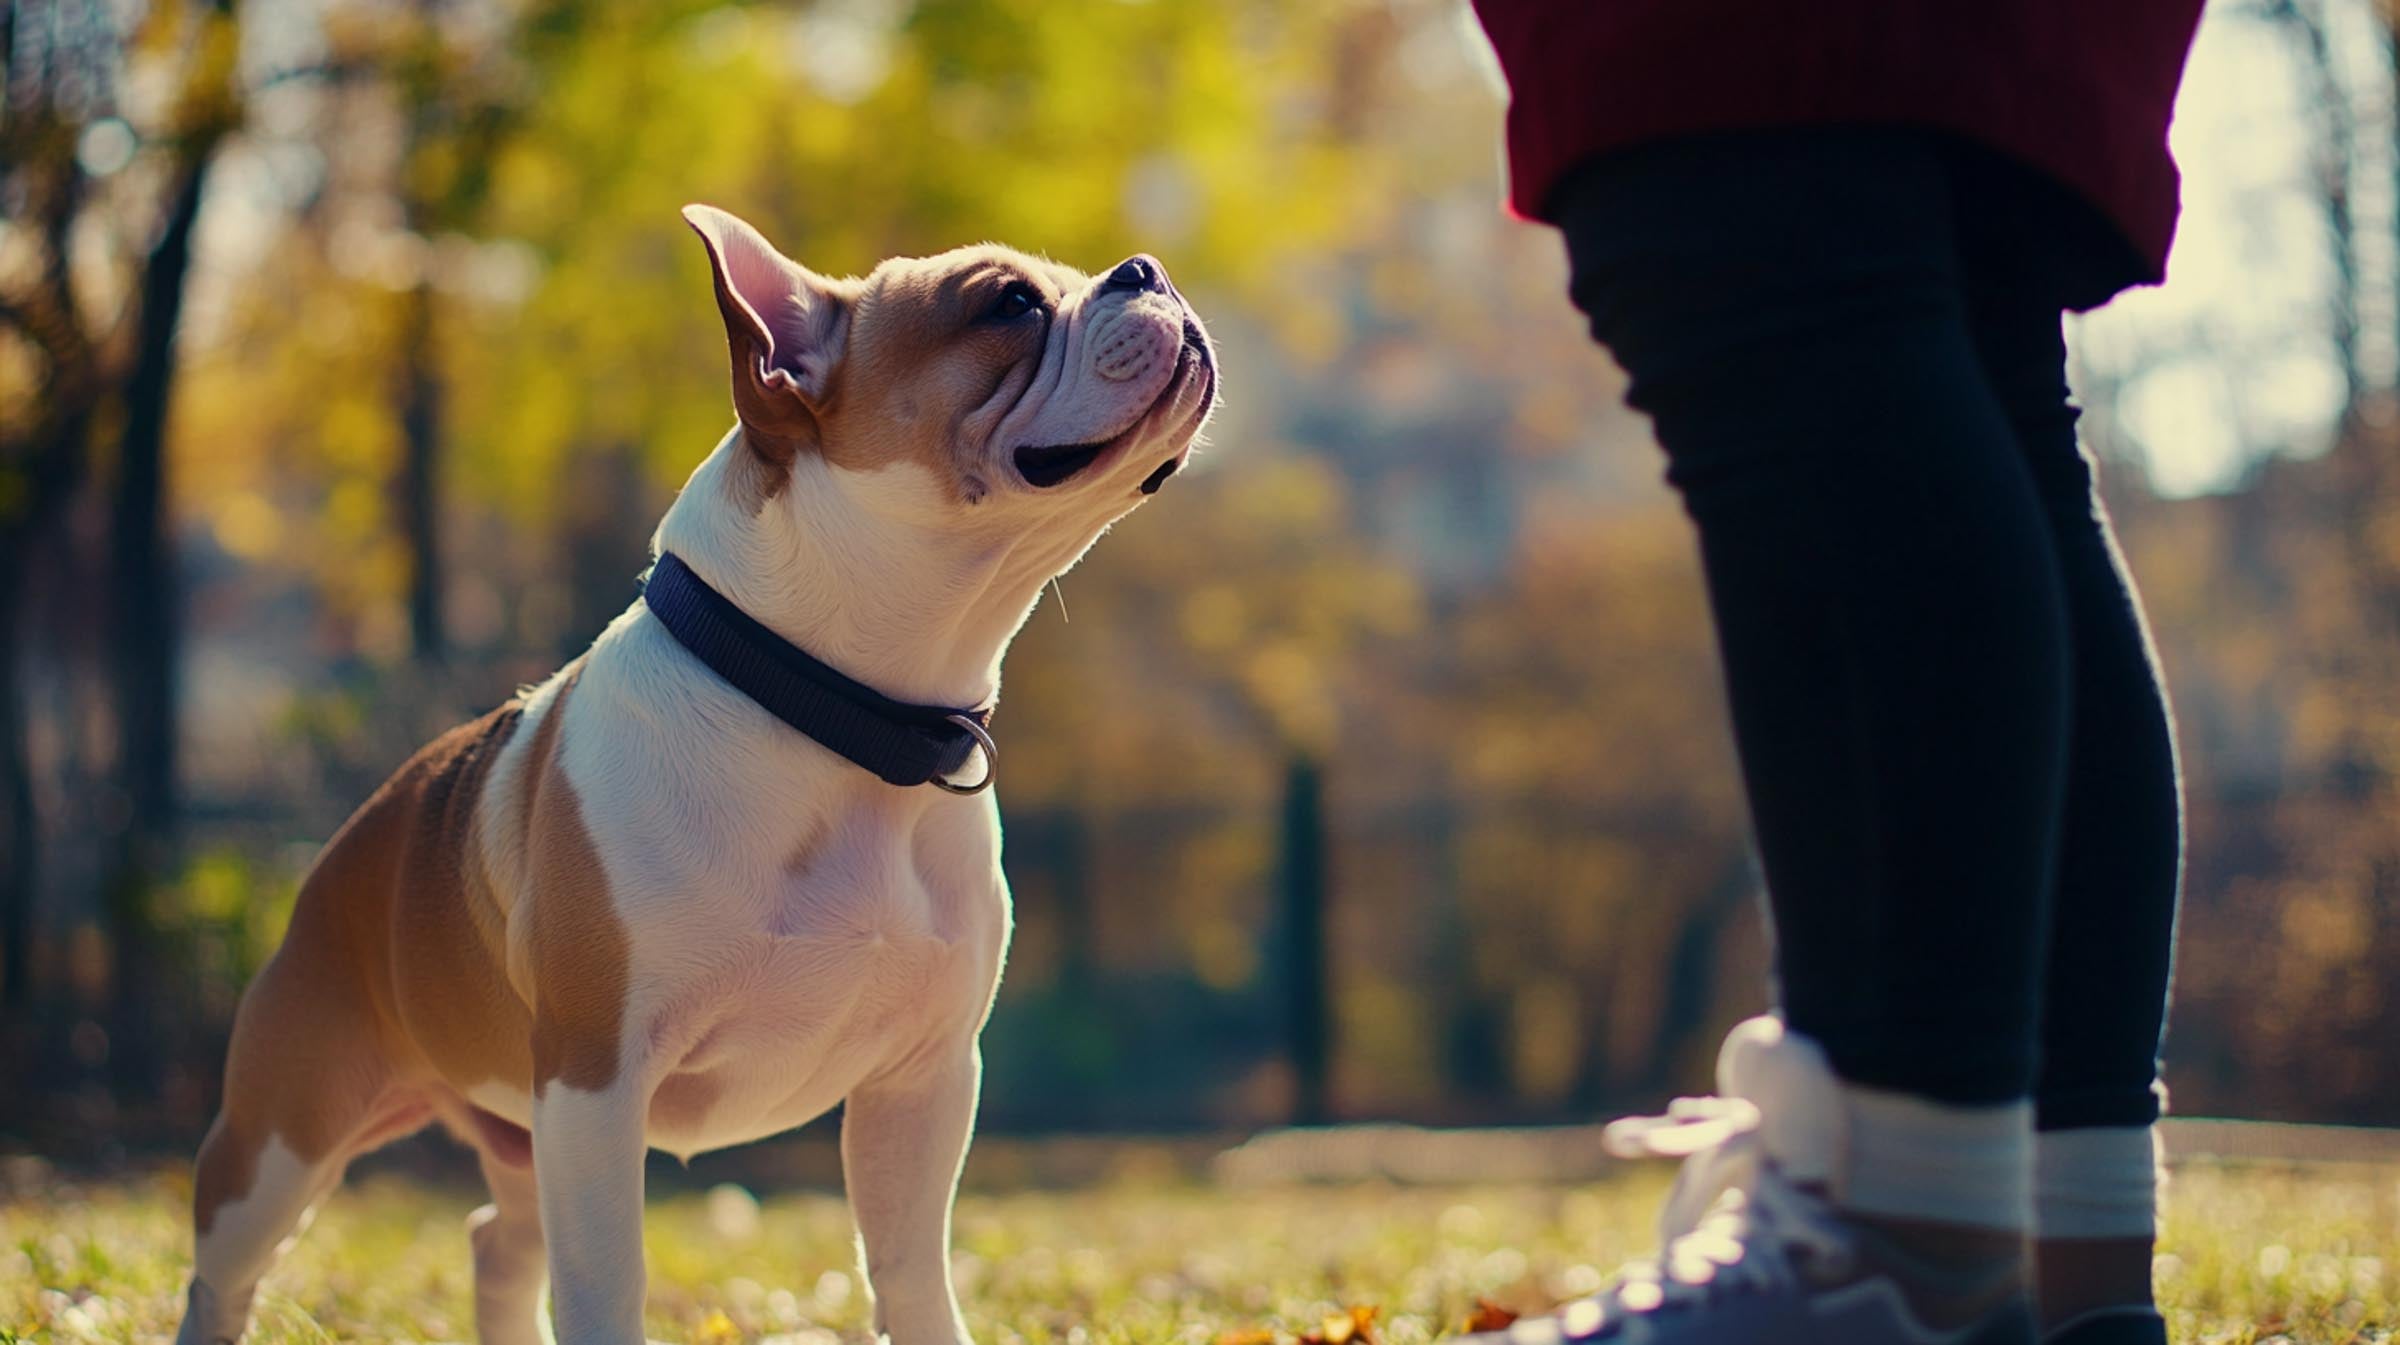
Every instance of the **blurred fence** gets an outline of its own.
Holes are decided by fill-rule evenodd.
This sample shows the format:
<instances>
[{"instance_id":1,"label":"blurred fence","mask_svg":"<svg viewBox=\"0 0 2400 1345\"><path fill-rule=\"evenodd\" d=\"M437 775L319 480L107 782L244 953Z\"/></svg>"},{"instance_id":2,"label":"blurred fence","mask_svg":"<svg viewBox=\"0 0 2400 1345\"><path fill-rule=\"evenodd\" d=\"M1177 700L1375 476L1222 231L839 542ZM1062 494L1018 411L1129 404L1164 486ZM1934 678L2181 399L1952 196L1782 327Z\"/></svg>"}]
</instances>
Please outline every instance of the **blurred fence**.
<instances>
[{"instance_id":1,"label":"blurred fence","mask_svg":"<svg viewBox=\"0 0 2400 1345\"><path fill-rule=\"evenodd\" d=\"M1281 813L1184 809L1007 813L1007 866L1017 901L1018 943L986 1044L990 1122L1019 1128L1218 1128L1389 1115L1458 1122L1572 1118L1686 1080L1724 1023L1764 996L1754 974L1761 960L1742 853L1697 829L1565 803L1533 810L1439 796L1377 806L1310 808L1311 769L1296 770ZM1727 874L1719 893L1652 893L1660 910L1602 937L1618 947L1565 993L1519 998L1527 979L1549 984L1556 966L1494 967L1491 951L1541 914L1475 880L1471 854L1496 842L1566 858L1597 843L1665 865L1713 848ZM1625 896L1595 884L1589 898L1597 912ZM1235 885L1229 900L1212 900L1211 881Z\"/></svg>"},{"instance_id":2,"label":"blurred fence","mask_svg":"<svg viewBox=\"0 0 2400 1345\"><path fill-rule=\"evenodd\" d=\"M1478 945L1516 945L1540 915L1476 879L1471 855L1498 845L1565 865L1595 844L1666 866L1726 842L1664 817L1625 817L1563 801L1526 809L1441 795L1359 805L1344 802L1341 774L1295 765L1283 799L1243 805L1007 808L1005 862L1018 911L1015 945L987 1040L986 1128L1007 1131L1219 1131L1385 1115L1448 1123L1576 1119L1685 1079L1713 1047L1715 1031L1757 999L1758 942L1740 850L1722 854L1723 890L1694 901L1664 892L1630 928L1594 932L1619 950L1565 995L1521 996L1517 976L1478 957ZM333 812L219 804L191 818L191 844L204 858L166 892L137 988L118 983L125 964L86 915L45 941L58 994L13 1027L39 1047L30 1072L38 1087L0 1102L0 1131L106 1144L172 1141L197 1132L209 1113L236 991L269 950L313 845L299 837L331 829ZM1611 1022L1612 1004L1641 1003L1636 1022Z\"/></svg>"}]
</instances>

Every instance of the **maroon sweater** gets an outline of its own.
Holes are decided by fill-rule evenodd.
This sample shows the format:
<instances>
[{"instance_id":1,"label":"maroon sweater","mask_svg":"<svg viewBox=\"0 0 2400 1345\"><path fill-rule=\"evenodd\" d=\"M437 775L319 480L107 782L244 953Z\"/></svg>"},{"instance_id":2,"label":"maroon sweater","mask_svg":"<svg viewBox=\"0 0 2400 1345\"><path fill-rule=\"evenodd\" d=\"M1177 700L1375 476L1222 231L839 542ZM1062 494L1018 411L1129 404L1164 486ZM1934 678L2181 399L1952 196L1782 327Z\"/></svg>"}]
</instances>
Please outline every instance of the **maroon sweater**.
<instances>
[{"instance_id":1,"label":"maroon sweater","mask_svg":"<svg viewBox=\"0 0 2400 1345\"><path fill-rule=\"evenodd\" d=\"M2099 208L2148 266L2147 281L2160 278L2178 212L2179 177L2165 141L2172 103L2204 0L1582 0L1474 0L1514 92L1507 123L1513 209L1540 220L1562 175L1589 156L1642 141L1706 131L1785 125L1856 123L1915 124L1957 133L2044 171Z\"/></svg>"}]
</instances>

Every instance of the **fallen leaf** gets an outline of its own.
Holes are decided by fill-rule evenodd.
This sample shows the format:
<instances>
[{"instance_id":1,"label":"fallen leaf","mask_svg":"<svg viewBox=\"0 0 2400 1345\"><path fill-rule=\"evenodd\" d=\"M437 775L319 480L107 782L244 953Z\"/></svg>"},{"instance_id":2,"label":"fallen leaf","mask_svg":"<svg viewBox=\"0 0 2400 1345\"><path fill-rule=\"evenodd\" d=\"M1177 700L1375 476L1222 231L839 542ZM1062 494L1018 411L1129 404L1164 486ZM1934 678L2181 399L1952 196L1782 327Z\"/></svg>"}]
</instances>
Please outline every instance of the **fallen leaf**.
<instances>
[{"instance_id":1,"label":"fallen leaf","mask_svg":"<svg viewBox=\"0 0 2400 1345\"><path fill-rule=\"evenodd\" d=\"M1372 1328L1380 1309L1369 1305L1353 1305L1344 1313L1326 1316L1318 1331L1301 1334L1297 1345L1380 1345Z\"/></svg>"},{"instance_id":2,"label":"fallen leaf","mask_svg":"<svg viewBox=\"0 0 2400 1345\"><path fill-rule=\"evenodd\" d=\"M1477 1297L1473 1310L1466 1319L1461 1329L1466 1334L1494 1332L1506 1329L1517 1320L1521 1314L1499 1305L1488 1299Z\"/></svg>"}]
</instances>

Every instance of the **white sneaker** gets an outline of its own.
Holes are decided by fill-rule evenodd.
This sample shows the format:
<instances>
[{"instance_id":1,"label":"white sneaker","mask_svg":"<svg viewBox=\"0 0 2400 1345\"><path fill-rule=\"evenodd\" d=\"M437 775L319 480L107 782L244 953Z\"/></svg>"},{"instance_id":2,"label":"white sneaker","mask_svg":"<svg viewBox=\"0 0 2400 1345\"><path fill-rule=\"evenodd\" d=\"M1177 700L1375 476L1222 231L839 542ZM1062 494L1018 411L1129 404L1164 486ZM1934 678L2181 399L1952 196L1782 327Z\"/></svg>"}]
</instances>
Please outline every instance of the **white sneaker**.
<instances>
[{"instance_id":1,"label":"white sneaker","mask_svg":"<svg viewBox=\"0 0 2400 1345\"><path fill-rule=\"evenodd\" d=\"M1567 1342L1618 1341L1642 1345L2034 1345L2036 1335L2017 1260L1961 1271L1926 1264L1879 1232L1853 1222L1810 1187L1825 1180L1838 1149L1841 1109L1836 1080L1815 1042L1785 1031L1780 1021L1762 1016L1737 1027L1720 1054L1718 1097L1677 1099L1665 1116L1633 1118L1610 1125L1606 1142L1620 1156L1680 1158L1684 1164L1661 1215L1662 1255L1627 1267L1609 1287L1548 1317L1518 1321L1505 1331L1465 1338L1477 1345L1563 1345Z\"/></svg>"}]
</instances>

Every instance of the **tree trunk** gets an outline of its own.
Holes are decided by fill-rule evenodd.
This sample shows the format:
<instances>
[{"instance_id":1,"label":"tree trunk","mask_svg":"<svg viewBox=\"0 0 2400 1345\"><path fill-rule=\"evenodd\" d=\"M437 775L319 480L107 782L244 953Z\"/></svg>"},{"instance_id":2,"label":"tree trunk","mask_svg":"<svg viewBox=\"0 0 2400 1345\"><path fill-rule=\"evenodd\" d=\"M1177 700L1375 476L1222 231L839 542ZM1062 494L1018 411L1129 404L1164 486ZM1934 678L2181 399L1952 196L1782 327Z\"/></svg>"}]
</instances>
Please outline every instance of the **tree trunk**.
<instances>
[{"instance_id":1,"label":"tree trunk","mask_svg":"<svg viewBox=\"0 0 2400 1345\"><path fill-rule=\"evenodd\" d=\"M408 601L412 653L420 663L438 664L447 657L443 601L444 590L440 544L439 480L443 395L435 339L436 296L430 279L421 279L408 295L397 400L405 447L395 490L409 564Z\"/></svg>"},{"instance_id":2,"label":"tree trunk","mask_svg":"<svg viewBox=\"0 0 2400 1345\"><path fill-rule=\"evenodd\" d=\"M23 555L11 555L0 583L0 1010L13 1018L31 1006L30 950L39 877L40 841L20 661L23 594L19 586Z\"/></svg>"},{"instance_id":3,"label":"tree trunk","mask_svg":"<svg viewBox=\"0 0 2400 1345\"><path fill-rule=\"evenodd\" d=\"M2339 70L2328 15L2321 0L2286 0L2281 13L2297 32L2306 51L2311 89L2320 110L2319 203L2324 215L2335 273L2335 292L2328 316L2328 330L2345 378L2345 424L2357 415L2365 383L2360 350L2361 275L2353 184L2356 147L2360 129Z\"/></svg>"},{"instance_id":4,"label":"tree trunk","mask_svg":"<svg viewBox=\"0 0 2400 1345\"><path fill-rule=\"evenodd\" d=\"M23 651L32 648L25 629L35 557L82 478L94 405L87 369L54 373L47 392L51 402L46 423L5 460L23 463L21 513L0 520L0 656L0 1002L0 1012L22 1011L32 1004L31 948L42 868L42 839L33 773Z\"/></svg>"},{"instance_id":5,"label":"tree trunk","mask_svg":"<svg viewBox=\"0 0 2400 1345\"><path fill-rule=\"evenodd\" d=\"M648 535L661 506L652 498L633 446L614 443L584 452L571 481L562 484L562 568L567 580L569 605L566 625L558 632L557 651L562 660L580 653L624 610L638 590L634 581L648 562Z\"/></svg>"},{"instance_id":6,"label":"tree trunk","mask_svg":"<svg viewBox=\"0 0 2400 1345\"><path fill-rule=\"evenodd\" d=\"M1327 935L1327 841L1323 815L1321 773L1314 760L1296 755L1287 764L1281 845L1282 922L1285 963L1281 977L1286 997L1286 1031L1295 1084L1292 1124L1323 1125L1331 1120L1330 1082L1334 1033Z\"/></svg>"},{"instance_id":7,"label":"tree trunk","mask_svg":"<svg viewBox=\"0 0 2400 1345\"><path fill-rule=\"evenodd\" d=\"M1428 961L1419 972L1420 983L1428 988L1440 1011L1442 1076L1449 1096L1444 1107L1458 1123L1489 1121L1492 1108L1514 1099L1513 1060L1508 1048L1508 1010L1506 1000L1484 984L1474 957L1475 937L1465 913L1468 901L1462 832L1466 825L1454 786L1445 778L1423 832L1437 893L1434 931L1427 944Z\"/></svg>"},{"instance_id":8,"label":"tree trunk","mask_svg":"<svg viewBox=\"0 0 2400 1345\"><path fill-rule=\"evenodd\" d=\"M1693 1058L1710 1059L1707 1033L1718 1006L1718 986L1726 930L1754 900L1763 880L1746 853L1726 866L1701 902L1686 916L1671 945L1665 991L1658 1030L1636 1081L1638 1090L1647 1095L1683 1085L1677 1069Z\"/></svg>"},{"instance_id":9,"label":"tree trunk","mask_svg":"<svg viewBox=\"0 0 2400 1345\"><path fill-rule=\"evenodd\" d=\"M1082 803L1058 809L1053 837L1055 848L1054 917L1058 926L1059 952L1054 984L1070 995L1087 996L1096 982L1099 967L1097 918L1093 892L1091 829Z\"/></svg>"},{"instance_id":10,"label":"tree trunk","mask_svg":"<svg viewBox=\"0 0 2400 1345\"><path fill-rule=\"evenodd\" d=\"M175 671L179 640L179 609L166 486L165 441L176 362L175 341L190 260L191 237L205 193L209 155L197 152L173 194L162 234L143 271L135 361L125 392L125 420L112 505L113 586L112 657L119 724L121 777L137 843L148 845L172 832L176 750Z\"/></svg>"},{"instance_id":11,"label":"tree trunk","mask_svg":"<svg viewBox=\"0 0 2400 1345\"><path fill-rule=\"evenodd\" d=\"M125 417L112 499L109 660L118 731L117 774L128 821L103 895L116 959L110 1057L115 1075L129 1089L144 1089L156 1081L154 1002L160 991L152 889L168 865L176 826L177 674L180 616L167 490L166 438L176 367L176 340L193 242L215 144L210 136L192 147L170 197L162 231L143 268L133 367L125 387Z\"/></svg>"}]
</instances>

